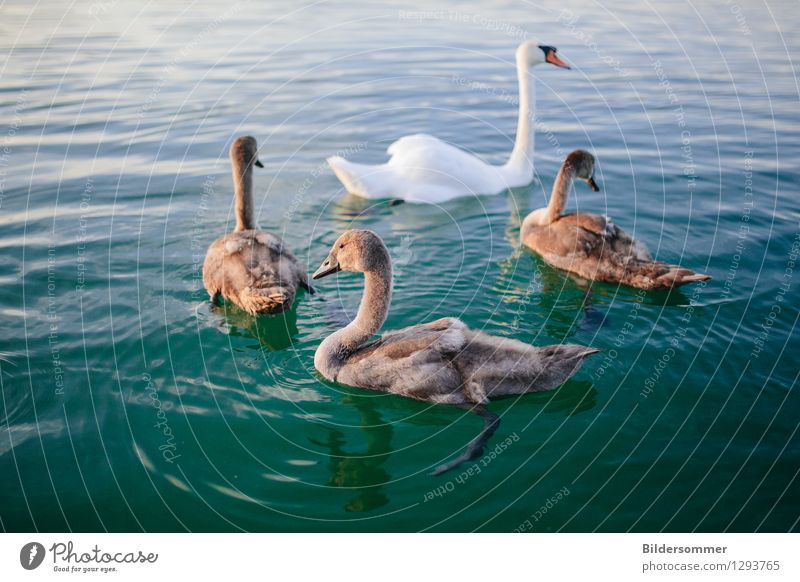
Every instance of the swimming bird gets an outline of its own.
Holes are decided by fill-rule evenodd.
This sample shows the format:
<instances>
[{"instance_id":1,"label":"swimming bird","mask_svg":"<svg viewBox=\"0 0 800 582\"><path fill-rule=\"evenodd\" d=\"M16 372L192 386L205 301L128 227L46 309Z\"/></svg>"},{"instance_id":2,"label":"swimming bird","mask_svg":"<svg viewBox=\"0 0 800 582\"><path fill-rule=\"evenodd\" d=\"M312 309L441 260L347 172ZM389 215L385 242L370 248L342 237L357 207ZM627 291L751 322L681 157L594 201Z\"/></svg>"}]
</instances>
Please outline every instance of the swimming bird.
<instances>
[{"instance_id":1,"label":"swimming bird","mask_svg":"<svg viewBox=\"0 0 800 582\"><path fill-rule=\"evenodd\" d=\"M392 292L392 267L389 251L380 237L370 230L347 230L337 239L326 258L312 277L318 279L343 270L364 273L364 293L355 319L345 327L328 336L315 351L314 365L321 375L333 382L390 393L435 403L454 405L474 411L485 419L484 429L459 457L437 468L436 475L480 455L485 444L499 425L499 417L485 408L490 399L553 389L563 383L575 373L586 357L599 351L586 346L569 344L536 347L513 339L496 337L470 329L457 318L450 317L385 333L373 342L373 337L381 328L388 314Z\"/></svg>"},{"instance_id":2,"label":"swimming bird","mask_svg":"<svg viewBox=\"0 0 800 582\"><path fill-rule=\"evenodd\" d=\"M203 281L213 303L218 305L221 296L251 314L276 314L290 308L295 298L297 287L301 286L312 293L304 268L277 235L259 229L256 223L253 202L253 166L263 167L257 156L257 142L252 136L244 136L237 139L230 148L235 194L236 226L234 231L217 239L209 246L203 268Z\"/></svg>"},{"instance_id":3,"label":"swimming bird","mask_svg":"<svg viewBox=\"0 0 800 582\"><path fill-rule=\"evenodd\" d=\"M521 239L523 243L538 253L549 264L588 279L623 284L642 289L672 288L688 283L711 279L708 275L696 273L688 269L654 260L644 244L634 239L619 227L608 216L579 212L562 215L569 192L576 179L583 179L595 191L600 191L594 179L595 157L585 150L575 150L567 156L556 178L548 206L531 212L524 220L521 229Z\"/></svg>"},{"instance_id":4,"label":"swimming bird","mask_svg":"<svg viewBox=\"0 0 800 582\"><path fill-rule=\"evenodd\" d=\"M387 152L390 158L387 163L375 165L356 164L337 155L326 160L348 192L370 199L385 198L425 203L440 203L457 197L479 194L496 194L511 188L525 186L533 181L534 125L535 90L530 73L531 68L542 63L549 63L559 67L570 68L556 55L558 49L531 40L521 43L516 51L516 63L519 87L519 103L517 133L514 147L507 162L501 166L492 165L461 149L428 134L416 134L400 138L388 147Z\"/></svg>"}]
</instances>

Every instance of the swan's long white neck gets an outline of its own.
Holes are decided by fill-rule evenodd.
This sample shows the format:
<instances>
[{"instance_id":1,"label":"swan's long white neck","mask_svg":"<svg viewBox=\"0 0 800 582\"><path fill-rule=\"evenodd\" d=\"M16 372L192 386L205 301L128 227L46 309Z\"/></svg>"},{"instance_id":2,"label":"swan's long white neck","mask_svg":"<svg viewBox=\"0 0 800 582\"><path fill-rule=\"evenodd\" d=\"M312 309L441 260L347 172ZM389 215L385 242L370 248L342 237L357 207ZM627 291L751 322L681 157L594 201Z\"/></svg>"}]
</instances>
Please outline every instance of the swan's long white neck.
<instances>
[{"instance_id":1,"label":"swan's long white neck","mask_svg":"<svg viewBox=\"0 0 800 582\"><path fill-rule=\"evenodd\" d=\"M518 121L514 147L507 163L502 167L506 176L520 177L522 183L530 182L533 178L534 130L535 98L535 87L531 74L531 68L524 57L518 56L516 60L519 92L519 106Z\"/></svg>"},{"instance_id":2,"label":"swan's long white neck","mask_svg":"<svg viewBox=\"0 0 800 582\"><path fill-rule=\"evenodd\" d=\"M255 220L253 204L253 169L252 164L245 164L240 157L234 157L232 161L232 168L235 193L236 232L258 228Z\"/></svg>"},{"instance_id":3,"label":"swan's long white neck","mask_svg":"<svg viewBox=\"0 0 800 582\"><path fill-rule=\"evenodd\" d=\"M346 358L378 332L385 321L390 307L392 290L392 268L387 251L386 260L381 262L378 266L364 273L364 293L355 319L342 329L332 334L321 343L315 354L315 367L328 379L334 380L338 369L346 362Z\"/></svg>"}]
</instances>

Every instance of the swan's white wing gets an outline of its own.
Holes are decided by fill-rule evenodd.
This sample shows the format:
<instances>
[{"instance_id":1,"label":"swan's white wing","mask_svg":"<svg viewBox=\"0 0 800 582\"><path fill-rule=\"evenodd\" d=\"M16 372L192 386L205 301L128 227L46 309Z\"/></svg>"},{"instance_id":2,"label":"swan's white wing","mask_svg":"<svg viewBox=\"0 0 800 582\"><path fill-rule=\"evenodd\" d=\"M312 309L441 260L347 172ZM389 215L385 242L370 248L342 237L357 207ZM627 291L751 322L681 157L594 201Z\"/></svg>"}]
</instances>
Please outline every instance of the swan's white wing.
<instances>
[{"instance_id":1,"label":"swan's white wing","mask_svg":"<svg viewBox=\"0 0 800 582\"><path fill-rule=\"evenodd\" d=\"M410 190L423 200L433 196L438 192L438 201L452 197L474 194L495 194L506 187L498 169L469 153L428 134L416 134L401 138L390 145L387 152L391 157L387 165L399 176Z\"/></svg>"},{"instance_id":2,"label":"swan's white wing","mask_svg":"<svg viewBox=\"0 0 800 582\"><path fill-rule=\"evenodd\" d=\"M370 165L351 162L339 156L328 157L327 162L347 191L369 199L374 199L399 197L398 192L402 190L402 182L398 180L387 164Z\"/></svg>"},{"instance_id":3,"label":"swan's white wing","mask_svg":"<svg viewBox=\"0 0 800 582\"><path fill-rule=\"evenodd\" d=\"M509 187L503 175L503 168L490 165L473 155L430 135L417 134L401 138L390 145L387 150L390 159L386 164L370 165L353 163L336 156L327 159L329 164L348 191L366 198L399 198L416 202L439 203L458 197L479 194L496 194Z\"/></svg>"}]
</instances>

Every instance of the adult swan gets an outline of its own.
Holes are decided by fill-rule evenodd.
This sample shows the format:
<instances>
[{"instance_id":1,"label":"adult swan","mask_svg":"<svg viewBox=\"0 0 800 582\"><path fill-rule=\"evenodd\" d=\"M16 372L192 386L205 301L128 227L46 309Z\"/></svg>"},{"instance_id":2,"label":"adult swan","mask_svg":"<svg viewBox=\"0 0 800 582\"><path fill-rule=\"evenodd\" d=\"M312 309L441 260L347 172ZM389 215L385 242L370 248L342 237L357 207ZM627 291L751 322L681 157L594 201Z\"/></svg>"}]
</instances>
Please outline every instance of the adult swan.
<instances>
[{"instance_id":1,"label":"adult swan","mask_svg":"<svg viewBox=\"0 0 800 582\"><path fill-rule=\"evenodd\" d=\"M516 50L516 60L519 88L519 114L515 145L507 162L501 166L491 165L465 151L427 134L417 134L400 138L388 147L389 160L386 164L370 165L352 163L339 156L329 157L327 161L339 179L349 192L369 199L390 198L423 203L440 203L453 198L477 194L496 194L510 188L528 185L533 179L534 123L534 109L535 93L530 71L532 67L545 62L564 68L570 67L557 56L557 48L538 44L534 41L525 41Z\"/></svg>"}]
</instances>

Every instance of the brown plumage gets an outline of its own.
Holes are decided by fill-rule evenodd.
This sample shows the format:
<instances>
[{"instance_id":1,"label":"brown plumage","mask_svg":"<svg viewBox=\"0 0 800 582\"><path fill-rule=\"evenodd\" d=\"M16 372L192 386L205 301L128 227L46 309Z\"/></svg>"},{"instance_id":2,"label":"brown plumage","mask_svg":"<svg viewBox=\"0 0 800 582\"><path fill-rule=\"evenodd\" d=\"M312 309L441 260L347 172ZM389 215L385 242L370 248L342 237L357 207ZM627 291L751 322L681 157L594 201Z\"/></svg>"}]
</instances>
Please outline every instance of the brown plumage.
<instances>
[{"instance_id":1,"label":"brown plumage","mask_svg":"<svg viewBox=\"0 0 800 582\"><path fill-rule=\"evenodd\" d=\"M220 296L251 314L275 314L291 307L294 301L298 285L310 290L305 270L277 235L257 229L254 216L252 169L254 165L263 167L257 157L257 144L255 139L248 135L236 140L230 150L235 188L236 216L237 223L234 231L217 239L209 247L203 268L203 282L213 302L217 304Z\"/></svg>"},{"instance_id":2,"label":"brown plumage","mask_svg":"<svg viewBox=\"0 0 800 582\"><path fill-rule=\"evenodd\" d=\"M392 291L392 269L389 253L379 236L368 230L349 230L339 237L327 258L314 275L316 279L341 270L364 272L365 290L356 318L344 328L328 336L317 349L314 360L316 369L327 379L348 385L386 392L426 401L467 407L481 414L486 421L484 430L457 459L438 468L436 472L443 472L478 454L499 423L499 418L484 407L490 399L552 389L560 385L574 374L586 358L599 350L580 345L566 344L538 348L513 339L495 337L469 328L457 318L446 318L385 333L375 341L369 341L379 330L387 317Z\"/></svg>"},{"instance_id":3,"label":"brown plumage","mask_svg":"<svg viewBox=\"0 0 800 582\"><path fill-rule=\"evenodd\" d=\"M521 232L522 242L542 256L551 265L571 272L588 279L623 284L642 289L672 288L691 282L709 280L709 275L696 273L686 268L653 260L645 245L633 239L606 216L587 213L575 213L562 215L568 193L576 177L585 180L595 190L599 190L593 178L594 166L594 157L586 151L577 150L569 154L562 166L556 179L548 207L534 211L524 220Z\"/></svg>"}]
</instances>

